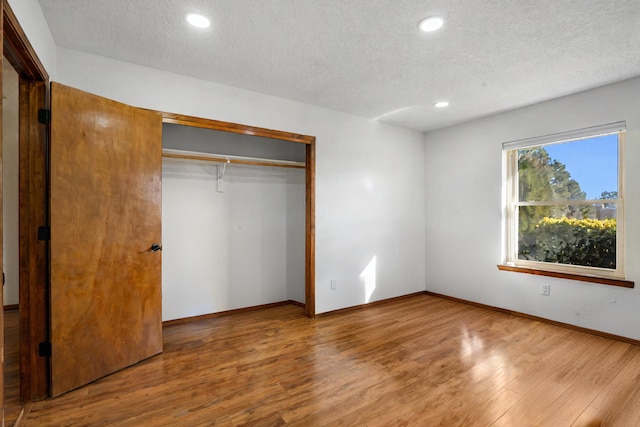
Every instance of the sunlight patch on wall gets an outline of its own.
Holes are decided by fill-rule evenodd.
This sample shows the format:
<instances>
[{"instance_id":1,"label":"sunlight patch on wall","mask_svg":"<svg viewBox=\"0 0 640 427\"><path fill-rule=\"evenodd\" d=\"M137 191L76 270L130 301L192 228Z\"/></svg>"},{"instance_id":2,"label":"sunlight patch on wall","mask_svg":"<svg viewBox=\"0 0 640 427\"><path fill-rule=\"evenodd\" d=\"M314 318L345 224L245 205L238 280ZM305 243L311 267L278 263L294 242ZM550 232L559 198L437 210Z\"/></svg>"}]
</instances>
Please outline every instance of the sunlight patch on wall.
<instances>
[{"instance_id":1,"label":"sunlight patch on wall","mask_svg":"<svg viewBox=\"0 0 640 427\"><path fill-rule=\"evenodd\" d=\"M364 284L365 290L365 302L369 303L374 291L376 287L376 256L374 256L359 276Z\"/></svg>"}]
</instances>

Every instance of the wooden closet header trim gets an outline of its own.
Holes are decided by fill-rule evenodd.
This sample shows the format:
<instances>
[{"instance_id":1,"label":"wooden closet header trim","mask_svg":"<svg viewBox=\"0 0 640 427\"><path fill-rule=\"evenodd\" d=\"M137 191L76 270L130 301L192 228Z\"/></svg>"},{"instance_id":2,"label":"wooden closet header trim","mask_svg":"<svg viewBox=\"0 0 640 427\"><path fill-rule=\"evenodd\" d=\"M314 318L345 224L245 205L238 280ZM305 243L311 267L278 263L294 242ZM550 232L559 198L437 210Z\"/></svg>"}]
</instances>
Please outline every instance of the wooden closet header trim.
<instances>
[{"instance_id":1,"label":"wooden closet header trim","mask_svg":"<svg viewBox=\"0 0 640 427\"><path fill-rule=\"evenodd\" d=\"M310 136L275 130L239 124L220 121L177 114L157 111L163 118L164 123L184 125L247 135L259 136L298 143L311 144L315 141L315 136Z\"/></svg>"}]
</instances>

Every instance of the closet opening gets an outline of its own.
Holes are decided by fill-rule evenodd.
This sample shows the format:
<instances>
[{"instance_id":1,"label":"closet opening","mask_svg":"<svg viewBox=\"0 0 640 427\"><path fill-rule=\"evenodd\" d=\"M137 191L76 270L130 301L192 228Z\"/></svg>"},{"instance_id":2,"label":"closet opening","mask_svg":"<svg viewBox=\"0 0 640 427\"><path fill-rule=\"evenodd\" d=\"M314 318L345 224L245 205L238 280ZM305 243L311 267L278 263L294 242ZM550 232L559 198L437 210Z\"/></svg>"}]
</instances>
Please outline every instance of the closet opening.
<instances>
[{"instance_id":1,"label":"closet opening","mask_svg":"<svg viewBox=\"0 0 640 427\"><path fill-rule=\"evenodd\" d=\"M163 248L163 321L172 323L191 318L282 303L292 303L304 307L306 316L313 318L315 314L315 137L193 117L163 113L162 225Z\"/></svg>"}]
</instances>

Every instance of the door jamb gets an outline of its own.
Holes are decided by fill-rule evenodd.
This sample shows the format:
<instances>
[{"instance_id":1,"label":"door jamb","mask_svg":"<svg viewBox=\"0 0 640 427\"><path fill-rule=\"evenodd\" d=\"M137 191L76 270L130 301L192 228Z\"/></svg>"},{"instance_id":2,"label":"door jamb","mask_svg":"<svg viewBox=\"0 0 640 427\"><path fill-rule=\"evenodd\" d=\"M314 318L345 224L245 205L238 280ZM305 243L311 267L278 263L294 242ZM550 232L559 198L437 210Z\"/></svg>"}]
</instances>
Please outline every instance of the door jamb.
<instances>
[{"instance_id":1,"label":"door jamb","mask_svg":"<svg viewBox=\"0 0 640 427\"><path fill-rule=\"evenodd\" d=\"M38 344L47 340L48 242L37 241L37 227L48 225L48 186L46 164L48 139L47 137L48 127L38 122L37 109L47 108L49 75L32 46L7 0L2 0L2 11L3 27L2 38L3 54L20 76L20 149L20 203L19 214L20 228L19 247L20 269L19 299L20 321L20 394L22 403L46 398L48 394L48 359L38 356Z\"/></svg>"}]
</instances>

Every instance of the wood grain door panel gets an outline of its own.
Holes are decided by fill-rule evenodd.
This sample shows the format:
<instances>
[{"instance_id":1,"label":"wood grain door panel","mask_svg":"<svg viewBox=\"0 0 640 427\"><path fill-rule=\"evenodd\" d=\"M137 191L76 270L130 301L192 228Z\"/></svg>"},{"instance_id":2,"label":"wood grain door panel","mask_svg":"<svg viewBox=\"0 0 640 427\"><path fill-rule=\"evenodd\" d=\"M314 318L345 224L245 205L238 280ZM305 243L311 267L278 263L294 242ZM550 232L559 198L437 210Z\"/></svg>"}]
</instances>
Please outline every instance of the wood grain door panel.
<instances>
[{"instance_id":1,"label":"wood grain door panel","mask_svg":"<svg viewBox=\"0 0 640 427\"><path fill-rule=\"evenodd\" d=\"M50 331L52 348L51 367L51 395L58 395L162 352L161 305L161 252L147 251L153 243L161 243L161 117L153 112L142 110L52 82L51 93L51 282Z\"/></svg>"}]
</instances>

